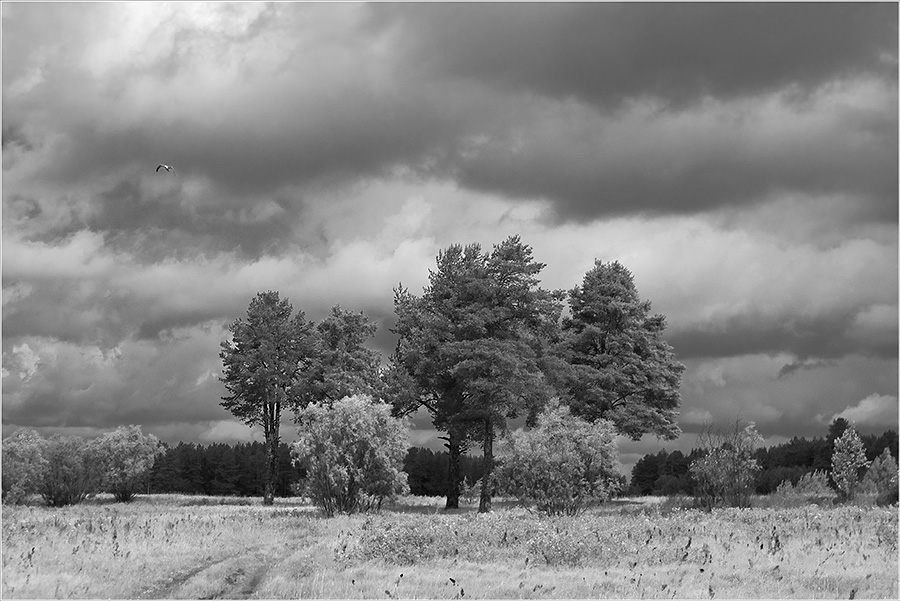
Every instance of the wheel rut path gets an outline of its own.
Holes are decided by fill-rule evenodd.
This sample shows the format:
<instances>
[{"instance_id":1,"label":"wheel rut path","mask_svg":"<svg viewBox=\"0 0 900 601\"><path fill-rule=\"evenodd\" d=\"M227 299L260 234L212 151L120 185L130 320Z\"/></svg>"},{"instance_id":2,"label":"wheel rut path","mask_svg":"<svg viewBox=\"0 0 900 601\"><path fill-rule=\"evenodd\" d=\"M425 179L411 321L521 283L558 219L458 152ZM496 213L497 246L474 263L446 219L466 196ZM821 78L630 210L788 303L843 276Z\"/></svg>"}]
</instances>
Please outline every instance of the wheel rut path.
<instances>
[{"instance_id":1,"label":"wheel rut path","mask_svg":"<svg viewBox=\"0 0 900 601\"><path fill-rule=\"evenodd\" d=\"M171 577L138 595L139 599L195 598L206 599L247 599L253 596L269 570L284 558L283 552L299 541L281 539L277 543L258 545L242 549L238 552L216 557L210 557L196 565Z\"/></svg>"}]
</instances>

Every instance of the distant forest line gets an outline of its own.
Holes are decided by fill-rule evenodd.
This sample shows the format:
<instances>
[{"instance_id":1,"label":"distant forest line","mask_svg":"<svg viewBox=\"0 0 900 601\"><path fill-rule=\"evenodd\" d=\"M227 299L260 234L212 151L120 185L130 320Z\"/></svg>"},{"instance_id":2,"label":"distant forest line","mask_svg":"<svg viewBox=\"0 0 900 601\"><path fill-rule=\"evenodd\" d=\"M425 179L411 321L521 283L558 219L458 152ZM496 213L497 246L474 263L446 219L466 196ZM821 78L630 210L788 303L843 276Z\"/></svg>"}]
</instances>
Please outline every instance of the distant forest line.
<instances>
[{"instance_id":1,"label":"distant forest line","mask_svg":"<svg viewBox=\"0 0 900 601\"><path fill-rule=\"evenodd\" d=\"M183 442L168 447L149 473L147 492L239 496L262 496L264 483L266 451L263 442L229 444L215 443L207 446ZM756 458L761 468L757 476L755 489L758 494L771 494L784 479L796 483L804 474L817 470L830 471L834 431L826 437L805 438L796 437L784 443L756 450ZM632 468L627 495L660 495L693 494L693 483L689 474L689 464L702 453L698 448L688 453L662 451L645 455ZM403 461L412 495L446 496L449 453L412 446ZM289 445L282 443L279 450L279 471L275 489L276 496L285 497L295 496L294 485L304 477L303 471L292 465ZM888 430L880 435L861 435L868 459L873 460L887 448L896 461L898 457L898 433L894 430ZM483 475L483 459L479 456L461 455L461 475L470 486Z\"/></svg>"}]
</instances>

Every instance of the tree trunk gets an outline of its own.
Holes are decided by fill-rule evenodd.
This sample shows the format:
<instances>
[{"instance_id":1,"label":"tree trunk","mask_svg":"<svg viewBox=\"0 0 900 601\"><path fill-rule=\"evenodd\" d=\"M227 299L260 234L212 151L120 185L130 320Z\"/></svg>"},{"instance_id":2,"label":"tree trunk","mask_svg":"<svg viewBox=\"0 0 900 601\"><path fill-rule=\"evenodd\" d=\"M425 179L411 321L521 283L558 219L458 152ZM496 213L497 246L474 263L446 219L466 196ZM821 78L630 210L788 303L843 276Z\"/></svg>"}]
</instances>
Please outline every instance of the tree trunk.
<instances>
[{"instance_id":1,"label":"tree trunk","mask_svg":"<svg viewBox=\"0 0 900 601\"><path fill-rule=\"evenodd\" d=\"M449 426L448 433L447 444L449 455L448 472L446 509L459 509L460 484L460 470L459 459L461 454L460 435L459 430L453 426Z\"/></svg>"},{"instance_id":2,"label":"tree trunk","mask_svg":"<svg viewBox=\"0 0 900 601\"><path fill-rule=\"evenodd\" d=\"M280 409L276 393L276 401L272 403L268 402L268 393L264 407L264 424L266 444L266 470L265 475L263 505L273 505L278 469L278 453L279 441Z\"/></svg>"},{"instance_id":3,"label":"tree trunk","mask_svg":"<svg viewBox=\"0 0 900 601\"><path fill-rule=\"evenodd\" d=\"M491 511L492 476L493 462L493 425L490 419L486 419L484 423L484 444L483 448L484 462L484 473L482 477L481 496L480 495L479 513L486 513Z\"/></svg>"}]
</instances>

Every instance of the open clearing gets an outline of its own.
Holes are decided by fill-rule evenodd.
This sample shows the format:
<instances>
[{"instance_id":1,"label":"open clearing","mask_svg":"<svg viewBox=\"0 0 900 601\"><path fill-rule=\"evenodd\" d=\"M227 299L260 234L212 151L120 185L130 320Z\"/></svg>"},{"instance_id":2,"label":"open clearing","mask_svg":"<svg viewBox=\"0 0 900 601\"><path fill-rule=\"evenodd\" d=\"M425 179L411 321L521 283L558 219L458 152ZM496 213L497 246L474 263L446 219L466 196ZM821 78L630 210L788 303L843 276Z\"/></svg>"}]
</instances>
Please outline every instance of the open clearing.
<instances>
[{"instance_id":1,"label":"open clearing","mask_svg":"<svg viewBox=\"0 0 900 601\"><path fill-rule=\"evenodd\" d=\"M442 499L408 499L377 514L321 518L314 509L292 498L264 508L259 500L153 495L124 506L99 499L63 509L3 506L3 598L596 598L601 597L650 598L898 598L897 508L807 507L780 509L665 510L656 505L616 501L576 518L543 518L500 502L493 514L479 515L471 507L450 514L441 510Z\"/></svg>"}]
</instances>

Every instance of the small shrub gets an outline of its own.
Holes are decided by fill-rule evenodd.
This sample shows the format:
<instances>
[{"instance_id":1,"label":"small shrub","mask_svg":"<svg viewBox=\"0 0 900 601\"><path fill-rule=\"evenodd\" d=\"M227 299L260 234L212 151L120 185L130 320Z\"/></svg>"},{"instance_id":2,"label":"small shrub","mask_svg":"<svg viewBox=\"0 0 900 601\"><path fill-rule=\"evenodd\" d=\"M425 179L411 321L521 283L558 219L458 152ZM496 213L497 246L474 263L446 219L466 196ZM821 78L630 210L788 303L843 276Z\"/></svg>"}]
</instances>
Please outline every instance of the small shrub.
<instances>
[{"instance_id":1,"label":"small shrub","mask_svg":"<svg viewBox=\"0 0 900 601\"><path fill-rule=\"evenodd\" d=\"M875 459L867 471L864 477L861 485L862 489L875 494L879 497L885 497L894 492L895 496L898 486L898 466L888 448L885 448L882 454Z\"/></svg>"},{"instance_id":2,"label":"small shrub","mask_svg":"<svg viewBox=\"0 0 900 601\"><path fill-rule=\"evenodd\" d=\"M540 511L549 515L575 515L592 503L607 500L620 486L615 438L612 423L602 420L591 423L571 415L568 407L553 404L539 416L537 426L529 431L519 430L512 433L508 442L506 455L497 471L497 477L502 491L516 497L526 505L533 505Z\"/></svg>"},{"instance_id":3,"label":"small shrub","mask_svg":"<svg viewBox=\"0 0 900 601\"><path fill-rule=\"evenodd\" d=\"M4 502L12 504L22 503L29 494L36 492L43 479L48 463L44 456L45 442L37 432L31 429L22 428L12 433L9 437L2 441L2 495Z\"/></svg>"},{"instance_id":4,"label":"small shrub","mask_svg":"<svg viewBox=\"0 0 900 601\"><path fill-rule=\"evenodd\" d=\"M783 498L794 497L801 499L807 502L820 502L824 499L833 497L833 492L828 483L828 476L826 472L822 470L816 470L802 475L796 484L791 484L790 480L786 480L781 483L775 491L774 496Z\"/></svg>"},{"instance_id":5,"label":"small shrub","mask_svg":"<svg viewBox=\"0 0 900 601\"><path fill-rule=\"evenodd\" d=\"M132 501L156 459L162 452L162 448L156 436L142 434L140 426L132 426L119 428L98 438L93 444L102 478L102 488L113 495L118 502L128 502Z\"/></svg>"},{"instance_id":6,"label":"small shrub","mask_svg":"<svg viewBox=\"0 0 900 601\"><path fill-rule=\"evenodd\" d=\"M92 445L79 437L65 437L56 435L47 439L44 449L44 457L48 463L38 490L47 504L54 507L77 504L98 490L102 476L97 467L96 455Z\"/></svg>"},{"instance_id":7,"label":"small shrub","mask_svg":"<svg viewBox=\"0 0 900 601\"><path fill-rule=\"evenodd\" d=\"M298 420L301 424L298 441L293 444L291 453L294 463L303 466L306 472L303 491L329 518L337 512L350 513L380 508L383 500L393 498L408 491L406 475L402 470L406 450L407 431L405 423L390 415L390 406L381 402L375 403L367 396L345 397L331 406L312 404L300 412Z\"/></svg>"},{"instance_id":8,"label":"small shrub","mask_svg":"<svg viewBox=\"0 0 900 601\"><path fill-rule=\"evenodd\" d=\"M753 421L743 427L737 421L731 430L720 433L708 432L700 441L704 455L690 463L690 471L695 483L695 496L700 504L708 509L721 504L734 507L748 507L756 473L761 469L753 455L756 446L762 442L762 438L756 430Z\"/></svg>"}]
</instances>

